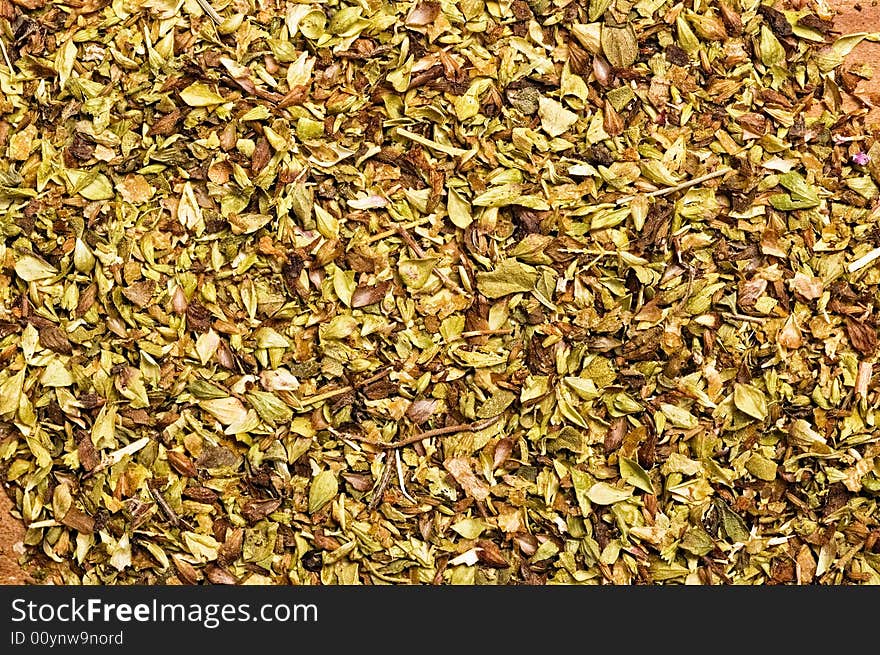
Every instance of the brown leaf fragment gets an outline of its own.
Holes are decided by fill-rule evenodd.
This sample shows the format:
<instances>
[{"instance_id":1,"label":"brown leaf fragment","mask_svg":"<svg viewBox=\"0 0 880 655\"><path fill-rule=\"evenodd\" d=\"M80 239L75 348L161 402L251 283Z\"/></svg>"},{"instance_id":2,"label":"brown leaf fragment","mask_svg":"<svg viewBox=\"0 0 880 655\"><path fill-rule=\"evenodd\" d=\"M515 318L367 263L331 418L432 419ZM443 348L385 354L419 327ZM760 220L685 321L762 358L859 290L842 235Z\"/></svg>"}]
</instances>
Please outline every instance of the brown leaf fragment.
<instances>
[{"instance_id":1,"label":"brown leaf fragment","mask_svg":"<svg viewBox=\"0 0 880 655\"><path fill-rule=\"evenodd\" d=\"M511 565L504 556L497 544L489 540L483 539L477 541L476 545L477 549L477 556L480 562L490 567L500 569L507 568Z\"/></svg>"},{"instance_id":2,"label":"brown leaf fragment","mask_svg":"<svg viewBox=\"0 0 880 655\"><path fill-rule=\"evenodd\" d=\"M94 530L95 522L92 517L73 506L72 505L61 521L64 525L83 534L92 534Z\"/></svg>"},{"instance_id":3,"label":"brown leaf fragment","mask_svg":"<svg viewBox=\"0 0 880 655\"><path fill-rule=\"evenodd\" d=\"M81 464L87 471L91 471L97 467L100 463L100 457L94 447L91 436L87 431L79 430L76 438L78 450L78 457Z\"/></svg>"},{"instance_id":4,"label":"brown leaf fragment","mask_svg":"<svg viewBox=\"0 0 880 655\"><path fill-rule=\"evenodd\" d=\"M95 144L83 134L76 132L66 152L73 160L86 161L91 158L95 150Z\"/></svg>"},{"instance_id":5,"label":"brown leaf fragment","mask_svg":"<svg viewBox=\"0 0 880 655\"><path fill-rule=\"evenodd\" d=\"M727 32L733 36L739 36L743 30L742 20L739 13L738 14L727 0L718 4L719 6L721 17Z\"/></svg>"},{"instance_id":6,"label":"brown leaf fragment","mask_svg":"<svg viewBox=\"0 0 880 655\"><path fill-rule=\"evenodd\" d=\"M408 86L407 90L418 88L436 80L444 77L444 71L443 66L438 64L426 70L420 72L412 77Z\"/></svg>"},{"instance_id":7,"label":"brown leaf fragment","mask_svg":"<svg viewBox=\"0 0 880 655\"><path fill-rule=\"evenodd\" d=\"M243 516L249 523L253 524L266 517L277 509L281 503L281 499L270 499L268 500L252 500L245 503L241 511Z\"/></svg>"},{"instance_id":8,"label":"brown leaf fragment","mask_svg":"<svg viewBox=\"0 0 880 655\"><path fill-rule=\"evenodd\" d=\"M224 151L229 151L234 147L237 141L237 134L235 122L228 122L219 135L219 139L221 147Z\"/></svg>"},{"instance_id":9,"label":"brown leaf fragment","mask_svg":"<svg viewBox=\"0 0 880 655\"><path fill-rule=\"evenodd\" d=\"M794 292L803 299L808 301L820 298L824 290L824 285L821 278L808 276L798 271L792 279L790 284Z\"/></svg>"},{"instance_id":10,"label":"brown leaf fragment","mask_svg":"<svg viewBox=\"0 0 880 655\"><path fill-rule=\"evenodd\" d=\"M181 111L177 108L169 113L154 121L147 132L147 136L168 136L175 133L177 124L182 117Z\"/></svg>"},{"instance_id":11,"label":"brown leaf fragment","mask_svg":"<svg viewBox=\"0 0 880 655\"><path fill-rule=\"evenodd\" d=\"M604 119L603 126L606 132L611 136L617 136L621 134L625 128L625 124L619 113L617 112L612 104L609 102L604 105Z\"/></svg>"},{"instance_id":12,"label":"brown leaf fragment","mask_svg":"<svg viewBox=\"0 0 880 655\"><path fill-rule=\"evenodd\" d=\"M493 469L496 469L506 462L513 450L514 442L511 438L501 438L495 446L493 454Z\"/></svg>"},{"instance_id":13,"label":"brown leaf fragment","mask_svg":"<svg viewBox=\"0 0 880 655\"><path fill-rule=\"evenodd\" d=\"M739 283L738 303L739 307L744 310L752 310L759 298L765 294L768 284L767 280L761 278L757 278L750 281L743 281Z\"/></svg>"},{"instance_id":14,"label":"brown leaf fragment","mask_svg":"<svg viewBox=\"0 0 880 655\"><path fill-rule=\"evenodd\" d=\"M824 19L814 14L808 14L797 19L797 24L804 27L815 30L823 34L828 34L834 30L834 23L832 20Z\"/></svg>"},{"instance_id":15,"label":"brown leaf fragment","mask_svg":"<svg viewBox=\"0 0 880 655\"><path fill-rule=\"evenodd\" d=\"M218 499L218 493L205 487L199 486L188 486L182 493L183 497L194 501L206 504L210 504L214 502Z\"/></svg>"},{"instance_id":16,"label":"brown leaf fragment","mask_svg":"<svg viewBox=\"0 0 880 655\"><path fill-rule=\"evenodd\" d=\"M794 315L790 315L783 328L777 335L777 342L784 347L793 350L799 348L803 345L803 341L802 334L797 321Z\"/></svg>"},{"instance_id":17,"label":"brown leaf fragment","mask_svg":"<svg viewBox=\"0 0 880 655\"><path fill-rule=\"evenodd\" d=\"M72 354L72 349L71 344L65 332L56 326L50 325L39 329L39 341L42 346L59 354L68 355Z\"/></svg>"},{"instance_id":18,"label":"brown leaf fragment","mask_svg":"<svg viewBox=\"0 0 880 655\"><path fill-rule=\"evenodd\" d=\"M196 584L203 579L201 572L199 571L182 557L175 554L170 557L177 573L181 580L187 584L193 585Z\"/></svg>"},{"instance_id":19,"label":"brown leaf fragment","mask_svg":"<svg viewBox=\"0 0 880 655\"><path fill-rule=\"evenodd\" d=\"M220 585L235 585L239 584L239 580L230 572L225 568L214 564L210 564L205 569L205 577L211 584Z\"/></svg>"},{"instance_id":20,"label":"brown leaf fragment","mask_svg":"<svg viewBox=\"0 0 880 655\"><path fill-rule=\"evenodd\" d=\"M817 564L808 545L804 544L801 547L796 558L799 576L799 582L802 584L812 584L817 568Z\"/></svg>"},{"instance_id":21,"label":"brown leaf fragment","mask_svg":"<svg viewBox=\"0 0 880 655\"><path fill-rule=\"evenodd\" d=\"M618 449L622 443L626 432L627 423L625 418L621 417L614 421L606 433L604 441L604 446L605 452L610 454Z\"/></svg>"},{"instance_id":22,"label":"brown leaf fragment","mask_svg":"<svg viewBox=\"0 0 880 655\"><path fill-rule=\"evenodd\" d=\"M482 481L474 474L467 458L461 457L457 457L448 459L444 462L444 468L449 472L464 491L466 495L480 501L484 500L490 495L490 488L486 483Z\"/></svg>"},{"instance_id":23,"label":"brown leaf fragment","mask_svg":"<svg viewBox=\"0 0 880 655\"><path fill-rule=\"evenodd\" d=\"M341 546L339 540L331 536L325 535L323 531L320 530L315 532L314 539L313 541L316 548L333 552Z\"/></svg>"},{"instance_id":24,"label":"brown leaf fragment","mask_svg":"<svg viewBox=\"0 0 880 655\"><path fill-rule=\"evenodd\" d=\"M92 283L81 292L77 306L74 312L74 316L78 318L83 317L96 302L98 289L96 284Z\"/></svg>"},{"instance_id":25,"label":"brown leaf fragment","mask_svg":"<svg viewBox=\"0 0 880 655\"><path fill-rule=\"evenodd\" d=\"M416 4L411 10L405 20L404 24L408 27L423 27L429 25L435 21L440 11L440 3L433 1L423 1Z\"/></svg>"},{"instance_id":26,"label":"brown leaf fragment","mask_svg":"<svg viewBox=\"0 0 880 655\"><path fill-rule=\"evenodd\" d=\"M156 424L156 421L154 417L144 409L127 409L121 412L120 415L129 420L136 425L152 426Z\"/></svg>"},{"instance_id":27,"label":"brown leaf fragment","mask_svg":"<svg viewBox=\"0 0 880 655\"><path fill-rule=\"evenodd\" d=\"M197 470L195 465L191 458L182 453L175 451L168 451L167 455L169 463L173 469L183 476L193 478L197 477Z\"/></svg>"},{"instance_id":28,"label":"brown leaf fragment","mask_svg":"<svg viewBox=\"0 0 880 655\"><path fill-rule=\"evenodd\" d=\"M877 332L875 328L866 322L852 319L847 316L845 325L847 335L853 348L866 357L871 357L876 353L877 347Z\"/></svg>"},{"instance_id":29,"label":"brown leaf fragment","mask_svg":"<svg viewBox=\"0 0 880 655\"><path fill-rule=\"evenodd\" d=\"M658 326L650 328L644 331L637 332L629 339L625 341L622 347L623 356L630 361L643 361L654 356L659 346L661 336L664 330Z\"/></svg>"},{"instance_id":30,"label":"brown leaf fragment","mask_svg":"<svg viewBox=\"0 0 880 655\"><path fill-rule=\"evenodd\" d=\"M418 425L423 423L433 415L440 403L435 399L420 399L413 402L407 410L406 415L412 422Z\"/></svg>"},{"instance_id":31,"label":"brown leaf fragment","mask_svg":"<svg viewBox=\"0 0 880 655\"><path fill-rule=\"evenodd\" d=\"M767 132L768 121L763 115L756 113L746 113L736 118L736 121L739 125L753 134L758 136L762 136Z\"/></svg>"},{"instance_id":32,"label":"brown leaf fragment","mask_svg":"<svg viewBox=\"0 0 880 655\"><path fill-rule=\"evenodd\" d=\"M772 31L778 36L790 36L792 33L792 27L783 13L767 5L761 5L757 7L758 11L768 23Z\"/></svg>"},{"instance_id":33,"label":"brown leaf fragment","mask_svg":"<svg viewBox=\"0 0 880 655\"><path fill-rule=\"evenodd\" d=\"M145 307L149 304L156 287L156 282L153 280L145 280L140 282L136 282L122 289L122 294L132 303L141 308Z\"/></svg>"},{"instance_id":34,"label":"brown leaf fragment","mask_svg":"<svg viewBox=\"0 0 880 655\"><path fill-rule=\"evenodd\" d=\"M223 563L232 563L239 557L242 551L244 536L244 530L241 528L236 528L227 532L226 538L218 551L218 559Z\"/></svg>"},{"instance_id":35,"label":"brown leaf fragment","mask_svg":"<svg viewBox=\"0 0 880 655\"><path fill-rule=\"evenodd\" d=\"M254 173L258 173L263 170L270 160L272 155L270 145L268 141L265 137L260 137L257 141L251 160L251 169Z\"/></svg>"},{"instance_id":36,"label":"brown leaf fragment","mask_svg":"<svg viewBox=\"0 0 880 655\"><path fill-rule=\"evenodd\" d=\"M362 492L369 491L373 486L373 481L371 477L366 475L354 473L343 473L341 477L357 491Z\"/></svg>"},{"instance_id":37,"label":"brown leaf fragment","mask_svg":"<svg viewBox=\"0 0 880 655\"><path fill-rule=\"evenodd\" d=\"M537 539L534 535L527 533L521 532L514 535L513 540L525 556L530 557L537 551L539 544Z\"/></svg>"},{"instance_id":38,"label":"brown leaf fragment","mask_svg":"<svg viewBox=\"0 0 880 655\"><path fill-rule=\"evenodd\" d=\"M789 583L794 581L796 576L795 571L795 563L789 559L780 557L772 561L771 568L771 578L773 583Z\"/></svg>"},{"instance_id":39,"label":"brown leaf fragment","mask_svg":"<svg viewBox=\"0 0 880 655\"><path fill-rule=\"evenodd\" d=\"M286 94L277 100L277 107L281 109L302 104L306 100L308 99L308 85L296 85Z\"/></svg>"},{"instance_id":40,"label":"brown leaf fragment","mask_svg":"<svg viewBox=\"0 0 880 655\"><path fill-rule=\"evenodd\" d=\"M191 300L187 306L186 310L187 326L190 330L201 333L207 333L211 326L211 316L210 312L206 307L196 300Z\"/></svg>"},{"instance_id":41,"label":"brown leaf fragment","mask_svg":"<svg viewBox=\"0 0 880 655\"><path fill-rule=\"evenodd\" d=\"M197 467L207 469L219 468L227 466L235 466L239 461L238 456L229 449L223 446L208 446L203 449L196 462Z\"/></svg>"},{"instance_id":42,"label":"brown leaf fragment","mask_svg":"<svg viewBox=\"0 0 880 655\"><path fill-rule=\"evenodd\" d=\"M386 297L391 286L391 281L387 280L374 285L360 285L356 287L352 295L351 304L352 308L359 308L364 307L378 303Z\"/></svg>"},{"instance_id":43,"label":"brown leaf fragment","mask_svg":"<svg viewBox=\"0 0 880 655\"><path fill-rule=\"evenodd\" d=\"M18 323L7 321L0 321L0 340L11 334L14 334L20 332L22 328Z\"/></svg>"}]
</instances>

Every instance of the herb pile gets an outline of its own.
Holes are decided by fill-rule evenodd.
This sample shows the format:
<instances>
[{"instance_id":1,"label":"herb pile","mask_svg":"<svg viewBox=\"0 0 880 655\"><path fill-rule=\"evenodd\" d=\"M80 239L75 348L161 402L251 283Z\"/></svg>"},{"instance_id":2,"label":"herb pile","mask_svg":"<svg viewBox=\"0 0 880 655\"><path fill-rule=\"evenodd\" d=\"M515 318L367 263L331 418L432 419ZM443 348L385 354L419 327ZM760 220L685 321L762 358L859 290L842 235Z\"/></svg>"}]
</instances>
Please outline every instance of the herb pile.
<instances>
[{"instance_id":1,"label":"herb pile","mask_svg":"<svg viewBox=\"0 0 880 655\"><path fill-rule=\"evenodd\" d=\"M867 67L843 64L849 51L872 34L836 35L825 5L693 0L419 0L415 2L227 0L0 0L0 473L25 523L28 567L38 577L54 572L66 583L365 584L839 584L880 583L880 441L876 368L880 262L880 143L864 124L868 108L851 95Z\"/></svg>"}]
</instances>

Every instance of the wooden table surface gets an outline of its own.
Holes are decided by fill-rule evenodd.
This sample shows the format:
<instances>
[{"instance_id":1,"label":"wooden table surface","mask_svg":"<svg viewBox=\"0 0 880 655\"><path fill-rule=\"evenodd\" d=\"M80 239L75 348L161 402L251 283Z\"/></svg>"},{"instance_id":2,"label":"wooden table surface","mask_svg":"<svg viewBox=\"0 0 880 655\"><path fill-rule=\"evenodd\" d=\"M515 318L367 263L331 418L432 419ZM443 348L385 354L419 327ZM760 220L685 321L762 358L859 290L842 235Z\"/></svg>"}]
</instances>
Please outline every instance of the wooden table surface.
<instances>
[{"instance_id":1,"label":"wooden table surface","mask_svg":"<svg viewBox=\"0 0 880 655\"><path fill-rule=\"evenodd\" d=\"M0 584L18 584L32 581L18 564L24 532L21 522L11 516L12 504L6 494L0 491ZM835 22L836 28L843 34L870 31L880 31L880 0L830 0L830 4L838 13ZM869 116L869 122L875 131L880 131L880 43L863 42L849 55L848 62L855 64L869 63L874 69L874 78L859 82L858 93L877 107Z\"/></svg>"},{"instance_id":2,"label":"wooden table surface","mask_svg":"<svg viewBox=\"0 0 880 655\"><path fill-rule=\"evenodd\" d=\"M880 32L880 0L831 0L830 4L839 12L835 20L835 27L843 34L859 32ZM873 67L874 75L872 79L860 81L857 91L859 95L876 106L869 115L869 125L872 125L875 131L880 131L880 43L863 41L853 51L847 59L847 63L858 64L866 63Z\"/></svg>"}]
</instances>

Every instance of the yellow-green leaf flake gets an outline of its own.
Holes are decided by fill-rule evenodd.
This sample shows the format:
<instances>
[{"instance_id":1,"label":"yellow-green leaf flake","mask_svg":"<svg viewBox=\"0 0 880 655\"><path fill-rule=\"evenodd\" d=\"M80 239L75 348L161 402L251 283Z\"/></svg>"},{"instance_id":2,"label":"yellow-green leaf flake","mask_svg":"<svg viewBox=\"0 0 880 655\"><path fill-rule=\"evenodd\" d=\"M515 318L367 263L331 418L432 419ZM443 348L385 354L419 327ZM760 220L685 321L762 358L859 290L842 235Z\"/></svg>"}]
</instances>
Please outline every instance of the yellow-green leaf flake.
<instances>
[{"instance_id":1,"label":"yellow-green leaf flake","mask_svg":"<svg viewBox=\"0 0 880 655\"><path fill-rule=\"evenodd\" d=\"M590 501L598 505L610 505L627 500L632 496L632 487L621 489L604 482L596 482L589 490L587 494Z\"/></svg>"},{"instance_id":2,"label":"yellow-green leaf flake","mask_svg":"<svg viewBox=\"0 0 880 655\"><path fill-rule=\"evenodd\" d=\"M539 98L539 107L538 111L541 121L541 125L545 132L551 136L558 136L564 133L576 123L579 115L564 108L560 102L546 97Z\"/></svg>"},{"instance_id":3,"label":"yellow-green leaf flake","mask_svg":"<svg viewBox=\"0 0 880 655\"><path fill-rule=\"evenodd\" d=\"M32 255L26 254L17 258L14 268L17 275L26 282L30 282L50 278L56 275L58 272L55 268L43 260Z\"/></svg>"},{"instance_id":4,"label":"yellow-green leaf flake","mask_svg":"<svg viewBox=\"0 0 880 655\"><path fill-rule=\"evenodd\" d=\"M618 463L621 476L625 482L650 494L654 494L655 490L649 475L635 460L621 456Z\"/></svg>"},{"instance_id":5,"label":"yellow-green leaf flake","mask_svg":"<svg viewBox=\"0 0 880 655\"><path fill-rule=\"evenodd\" d=\"M473 221L470 204L454 189L449 189L447 199L447 211L450 221L459 228L464 229L468 227Z\"/></svg>"},{"instance_id":6,"label":"yellow-green leaf flake","mask_svg":"<svg viewBox=\"0 0 880 655\"><path fill-rule=\"evenodd\" d=\"M197 82L188 86L180 92L180 96L186 104L192 107L207 107L224 103L225 99L213 88L201 82Z\"/></svg>"},{"instance_id":7,"label":"yellow-green leaf flake","mask_svg":"<svg viewBox=\"0 0 880 655\"><path fill-rule=\"evenodd\" d=\"M478 272L476 276L478 289L485 297L493 299L520 292L528 292L535 288L539 275L538 271L532 267L521 263L514 259L503 259L492 271L484 272Z\"/></svg>"},{"instance_id":8,"label":"yellow-green leaf flake","mask_svg":"<svg viewBox=\"0 0 880 655\"><path fill-rule=\"evenodd\" d=\"M764 420L767 416L768 409L765 394L760 390L749 384L735 383L734 388L734 403L736 408L749 416L758 420Z\"/></svg>"},{"instance_id":9,"label":"yellow-green leaf flake","mask_svg":"<svg viewBox=\"0 0 880 655\"><path fill-rule=\"evenodd\" d=\"M309 493L309 513L315 513L334 498L338 492L338 482L335 474L329 470L324 470L317 474L312 481Z\"/></svg>"}]
</instances>

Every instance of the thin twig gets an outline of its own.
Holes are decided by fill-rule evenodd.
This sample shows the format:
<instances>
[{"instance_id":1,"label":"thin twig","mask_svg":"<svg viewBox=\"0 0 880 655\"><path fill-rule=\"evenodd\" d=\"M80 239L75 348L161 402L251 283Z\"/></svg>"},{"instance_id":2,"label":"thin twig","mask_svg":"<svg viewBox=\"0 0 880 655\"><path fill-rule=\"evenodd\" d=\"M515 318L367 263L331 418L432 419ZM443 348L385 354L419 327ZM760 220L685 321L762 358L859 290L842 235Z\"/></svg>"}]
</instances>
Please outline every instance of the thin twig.
<instances>
[{"instance_id":1,"label":"thin twig","mask_svg":"<svg viewBox=\"0 0 880 655\"><path fill-rule=\"evenodd\" d=\"M150 441L150 437L143 437L139 439L102 457L101 461L95 468L88 472L86 477L90 477L109 467L113 466L122 460L126 456L132 455L144 448Z\"/></svg>"},{"instance_id":2,"label":"thin twig","mask_svg":"<svg viewBox=\"0 0 880 655\"><path fill-rule=\"evenodd\" d=\"M0 39L0 49L2 52L3 58L6 64L9 69L11 75L15 74L12 64L9 58L6 50L5 45L2 39Z\"/></svg>"},{"instance_id":3,"label":"thin twig","mask_svg":"<svg viewBox=\"0 0 880 655\"><path fill-rule=\"evenodd\" d=\"M396 134L424 146L443 153L453 157L459 157L467 155L473 151L445 145L422 136L400 127L396 128Z\"/></svg>"},{"instance_id":4,"label":"thin twig","mask_svg":"<svg viewBox=\"0 0 880 655\"><path fill-rule=\"evenodd\" d=\"M722 317L729 319L742 321L747 322L760 323L764 323L768 320L763 317L759 317L737 313L729 312L722 312Z\"/></svg>"},{"instance_id":5,"label":"thin twig","mask_svg":"<svg viewBox=\"0 0 880 655\"><path fill-rule=\"evenodd\" d=\"M301 408L319 402L340 396L355 390L354 386L348 385L339 388L317 394L298 400ZM366 386L387 376L393 369L389 367L382 371L361 382L357 383L356 387L361 387Z\"/></svg>"},{"instance_id":6,"label":"thin twig","mask_svg":"<svg viewBox=\"0 0 880 655\"><path fill-rule=\"evenodd\" d=\"M411 497L406 488L403 471L401 458L399 449L395 449L394 453L399 485L403 496L415 504L418 502L412 497Z\"/></svg>"},{"instance_id":7,"label":"thin twig","mask_svg":"<svg viewBox=\"0 0 880 655\"><path fill-rule=\"evenodd\" d=\"M389 366L383 370L364 380L356 383L356 387L365 387L370 385L388 376L392 372L393 368Z\"/></svg>"},{"instance_id":8,"label":"thin twig","mask_svg":"<svg viewBox=\"0 0 880 655\"><path fill-rule=\"evenodd\" d=\"M559 248L559 253L595 255L600 257L611 256L615 256L619 255L619 251L610 251L593 249L579 248Z\"/></svg>"},{"instance_id":9,"label":"thin twig","mask_svg":"<svg viewBox=\"0 0 880 655\"><path fill-rule=\"evenodd\" d=\"M222 23L223 19L207 0L196 0L204 12L218 25Z\"/></svg>"},{"instance_id":10,"label":"thin twig","mask_svg":"<svg viewBox=\"0 0 880 655\"><path fill-rule=\"evenodd\" d=\"M390 444L385 445L386 448L395 449L416 443L434 437L449 435L467 431L478 431L486 428L492 425L501 419L501 415L471 423L448 426L427 431Z\"/></svg>"},{"instance_id":11,"label":"thin twig","mask_svg":"<svg viewBox=\"0 0 880 655\"><path fill-rule=\"evenodd\" d=\"M182 525L188 529L192 527L186 522L180 518L163 496L155 481L149 480L147 483L147 488L162 512L166 517L172 526L176 527Z\"/></svg>"},{"instance_id":12,"label":"thin twig","mask_svg":"<svg viewBox=\"0 0 880 655\"><path fill-rule=\"evenodd\" d=\"M674 186L643 194L646 197L657 197L667 195L699 184L706 181L722 176L734 170L729 167L724 167L715 171ZM633 200L637 195L630 195L619 198L614 202L618 205Z\"/></svg>"},{"instance_id":13,"label":"thin twig","mask_svg":"<svg viewBox=\"0 0 880 655\"><path fill-rule=\"evenodd\" d=\"M464 338L468 338L484 336L503 335L512 334L514 330L507 328L503 329L487 330L474 330L460 333L460 337Z\"/></svg>"},{"instance_id":14,"label":"thin twig","mask_svg":"<svg viewBox=\"0 0 880 655\"><path fill-rule=\"evenodd\" d=\"M678 313L684 306L689 299L692 291L695 276L694 269L688 265L681 263L687 267L688 279L684 295L682 297L673 311L673 315L677 315Z\"/></svg>"},{"instance_id":15,"label":"thin twig","mask_svg":"<svg viewBox=\"0 0 880 655\"><path fill-rule=\"evenodd\" d=\"M359 435L350 433L340 434L340 438L348 439L358 442L367 444L379 449L392 450L397 449L434 437L445 436L467 431L478 431L490 426L500 420L501 415L487 419L465 424L461 424L443 427L416 434L401 440L390 443L375 442L366 437Z\"/></svg>"},{"instance_id":16,"label":"thin twig","mask_svg":"<svg viewBox=\"0 0 880 655\"><path fill-rule=\"evenodd\" d=\"M364 558L363 563L373 576L374 575L379 579L385 582L398 584L400 583L407 584L411 582L410 578L393 577L379 572L376 567L371 564L369 560L365 559Z\"/></svg>"},{"instance_id":17,"label":"thin twig","mask_svg":"<svg viewBox=\"0 0 880 655\"><path fill-rule=\"evenodd\" d=\"M397 233L397 227L388 229L369 237L364 243L369 244L386 238L392 236ZM421 219L407 223L401 226L407 229L420 226L426 223L430 222L430 218L426 217Z\"/></svg>"},{"instance_id":18,"label":"thin twig","mask_svg":"<svg viewBox=\"0 0 880 655\"><path fill-rule=\"evenodd\" d=\"M389 450L395 450L395 456L400 484L403 495L413 502L417 502L407 493L404 483L401 466L397 449L433 437L450 435L466 431L477 431L493 425L502 417L501 415L476 422L445 427L427 431L402 440L387 444L381 444L370 442L362 437L349 434L343 435L343 437L366 443ZM382 496L390 481L393 468L386 453L385 460L385 465L381 479L374 489L368 508L373 511L381 501Z\"/></svg>"},{"instance_id":19,"label":"thin twig","mask_svg":"<svg viewBox=\"0 0 880 655\"><path fill-rule=\"evenodd\" d=\"M304 406L346 394L354 389L352 386L345 386L340 388L318 394L299 400L300 406Z\"/></svg>"},{"instance_id":20,"label":"thin twig","mask_svg":"<svg viewBox=\"0 0 880 655\"><path fill-rule=\"evenodd\" d=\"M374 488L368 507L370 511L374 510L380 503L385 490L390 482L392 471L392 467L388 461L389 457L385 453L384 460L384 467L382 475L378 483Z\"/></svg>"}]
</instances>

